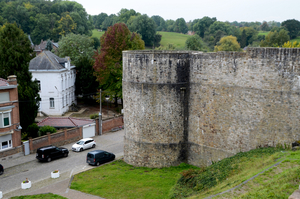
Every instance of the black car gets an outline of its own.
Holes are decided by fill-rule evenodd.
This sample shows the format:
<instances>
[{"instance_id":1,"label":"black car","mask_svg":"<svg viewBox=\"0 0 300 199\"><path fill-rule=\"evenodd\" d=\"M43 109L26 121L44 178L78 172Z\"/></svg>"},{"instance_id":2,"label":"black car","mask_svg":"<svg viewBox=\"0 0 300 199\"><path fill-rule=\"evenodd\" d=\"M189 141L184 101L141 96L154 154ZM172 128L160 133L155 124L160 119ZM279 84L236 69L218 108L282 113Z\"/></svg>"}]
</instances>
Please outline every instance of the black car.
<instances>
[{"instance_id":1,"label":"black car","mask_svg":"<svg viewBox=\"0 0 300 199\"><path fill-rule=\"evenodd\" d=\"M0 174L1 176L4 172L4 168L0 163Z\"/></svg>"},{"instance_id":2,"label":"black car","mask_svg":"<svg viewBox=\"0 0 300 199\"><path fill-rule=\"evenodd\" d=\"M50 162L51 160L63 157L67 157L69 153L68 149L62 147L58 147L50 145L51 146L45 146L37 149L36 158L40 161L46 161Z\"/></svg>"},{"instance_id":3,"label":"black car","mask_svg":"<svg viewBox=\"0 0 300 199\"><path fill-rule=\"evenodd\" d=\"M99 150L95 150L87 153L87 157L86 162L91 165L95 165L99 166L101 163L105 163L111 161L115 159L115 155L112 153L105 151Z\"/></svg>"}]
</instances>

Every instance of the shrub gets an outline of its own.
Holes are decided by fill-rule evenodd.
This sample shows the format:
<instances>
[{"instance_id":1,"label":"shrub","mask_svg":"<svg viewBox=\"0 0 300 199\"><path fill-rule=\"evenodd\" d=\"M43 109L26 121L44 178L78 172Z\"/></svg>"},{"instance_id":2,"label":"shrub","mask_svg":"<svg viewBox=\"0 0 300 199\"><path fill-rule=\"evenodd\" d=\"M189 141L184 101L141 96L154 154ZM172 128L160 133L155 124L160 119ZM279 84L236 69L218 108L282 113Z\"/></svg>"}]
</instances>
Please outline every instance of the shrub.
<instances>
[{"instance_id":1,"label":"shrub","mask_svg":"<svg viewBox=\"0 0 300 199\"><path fill-rule=\"evenodd\" d=\"M97 119L99 117L98 113L94 113L96 114L91 114L90 117L90 119Z\"/></svg>"},{"instance_id":2,"label":"shrub","mask_svg":"<svg viewBox=\"0 0 300 199\"><path fill-rule=\"evenodd\" d=\"M35 123L32 124L28 126L26 131L27 133L27 137L31 137L33 138L38 137L38 133L39 129L38 125Z\"/></svg>"},{"instance_id":3,"label":"shrub","mask_svg":"<svg viewBox=\"0 0 300 199\"><path fill-rule=\"evenodd\" d=\"M48 125L44 126L39 129L40 135L40 136L45 135L49 132L50 133L55 133L57 131L54 127L50 126L46 126Z\"/></svg>"}]
</instances>

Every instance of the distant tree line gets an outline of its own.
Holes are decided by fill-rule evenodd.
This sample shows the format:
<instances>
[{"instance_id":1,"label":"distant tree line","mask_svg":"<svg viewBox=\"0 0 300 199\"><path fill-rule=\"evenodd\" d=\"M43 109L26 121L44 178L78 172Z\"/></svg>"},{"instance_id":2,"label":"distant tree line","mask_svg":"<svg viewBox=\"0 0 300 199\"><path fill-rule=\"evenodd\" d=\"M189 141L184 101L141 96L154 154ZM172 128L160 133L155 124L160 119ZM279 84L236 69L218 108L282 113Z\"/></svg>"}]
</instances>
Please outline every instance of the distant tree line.
<instances>
[{"instance_id":1,"label":"distant tree line","mask_svg":"<svg viewBox=\"0 0 300 199\"><path fill-rule=\"evenodd\" d=\"M7 23L15 23L28 35L30 35L32 40L34 44L39 44L43 40L51 40L58 41L60 37L65 35L69 33L79 34L83 34L91 36L94 28L91 16L87 14L85 10L82 5L74 1L55 0L51 1L45 0L16 0L12 1L4 0L0 0L0 25Z\"/></svg>"}]
</instances>

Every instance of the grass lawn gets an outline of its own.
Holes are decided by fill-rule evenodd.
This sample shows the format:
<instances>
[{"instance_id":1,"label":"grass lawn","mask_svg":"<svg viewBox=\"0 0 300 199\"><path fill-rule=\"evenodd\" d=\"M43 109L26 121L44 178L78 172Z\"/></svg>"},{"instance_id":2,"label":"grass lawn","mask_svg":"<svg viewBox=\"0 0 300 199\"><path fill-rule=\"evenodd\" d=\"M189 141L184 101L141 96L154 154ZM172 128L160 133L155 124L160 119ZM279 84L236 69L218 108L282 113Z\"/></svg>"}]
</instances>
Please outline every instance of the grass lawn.
<instances>
[{"instance_id":1,"label":"grass lawn","mask_svg":"<svg viewBox=\"0 0 300 199\"><path fill-rule=\"evenodd\" d=\"M11 199L41 199L39 198L46 199L66 199L66 198L59 195L54 194L50 193L45 194L31 195L27 195L21 196L11 197Z\"/></svg>"},{"instance_id":2,"label":"grass lawn","mask_svg":"<svg viewBox=\"0 0 300 199\"><path fill-rule=\"evenodd\" d=\"M176 167L160 168L155 168L135 167L127 164L122 160L118 160L113 162L76 175L75 176L71 184L71 188L80 191L90 194L95 195L109 199L115 198L130 199L144 199L148 198L151 199L168 198L170 189L173 187L180 176L181 171L193 168L198 169L197 167L185 164Z\"/></svg>"},{"instance_id":3,"label":"grass lawn","mask_svg":"<svg viewBox=\"0 0 300 199\"><path fill-rule=\"evenodd\" d=\"M96 29L95 28L92 32L92 37L95 37L99 39L100 41L100 37L105 33L105 31L101 31L101 32Z\"/></svg>"},{"instance_id":4,"label":"grass lawn","mask_svg":"<svg viewBox=\"0 0 300 199\"><path fill-rule=\"evenodd\" d=\"M163 36L162 37L160 44L164 46L167 46L169 44L173 44L173 46L177 49L184 49L187 38L191 37L191 35L181 34L182 33L168 32L164 32L158 31L159 34Z\"/></svg>"},{"instance_id":5,"label":"grass lawn","mask_svg":"<svg viewBox=\"0 0 300 199\"><path fill-rule=\"evenodd\" d=\"M265 36L270 32L268 31L260 31L259 30L258 35L265 35Z\"/></svg>"}]
</instances>

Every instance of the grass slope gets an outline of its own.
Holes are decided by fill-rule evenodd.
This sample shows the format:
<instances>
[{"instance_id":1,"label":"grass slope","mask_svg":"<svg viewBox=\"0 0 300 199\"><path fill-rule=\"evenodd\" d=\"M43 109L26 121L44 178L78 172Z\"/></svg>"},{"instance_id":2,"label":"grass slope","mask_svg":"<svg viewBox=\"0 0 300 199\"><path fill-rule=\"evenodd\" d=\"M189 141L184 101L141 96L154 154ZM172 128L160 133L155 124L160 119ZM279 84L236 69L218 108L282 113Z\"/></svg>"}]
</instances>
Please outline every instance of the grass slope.
<instances>
[{"instance_id":1,"label":"grass slope","mask_svg":"<svg viewBox=\"0 0 300 199\"><path fill-rule=\"evenodd\" d=\"M300 41L300 36L299 36L296 38L289 41L292 42L292 43L296 41L299 43Z\"/></svg>"},{"instance_id":2,"label":"grass slope","mask_svg":"<svg viewBox=\"0 0 300 199\"><path fill-rule=\"evenodd\" d=\"M170 32L166 32L158 31L159 34L163 36L162 37L160 44L163 46L167 46L169 44L173 44L173 46L177 49L184 49L187 38L191 37L191 35L182 34L180 33Z\"/></svg>"},{"instance_id":3,"label":"grass slope","mask_svg":"<svg viewBox=\"0 0 300 199\"><path fill-rule=\"evenodd\" d=\"M130 199L147 199L145 198L153 199L168 198L169 191L173 187L180 175L179 173L185 170L192 169L197 169L197 167L185 164L176 167L162 168L156 168L134 167L125 163L123 160L118 160L114 162L76 175L75 176L70 187L76 190L106 198L107 199L115 198Z\"/></svg>"},{"instance_id":4,"label":"grass slope","mask_svg":"<svg viewBox=\"0 0 300 199\"><path fill-rule=\"evenodd\" d=\"M300 151L284 151L279 148L263 148L239 153L234 156L224 159L207 167L200 168L185 164L181 164L179 167L157 168L133 167L120 160L96 168L76 175L70 187L77 190L109 199L112 198L176 198L204 198L230 189L240 184L250 178L263 171L260 175L242 186L229 192L215 197L216 198L258 198L287 198L298 188L300 180ZM282 163L270 169L269 168L280 160Z\"/></svg>"}]
</instances>

